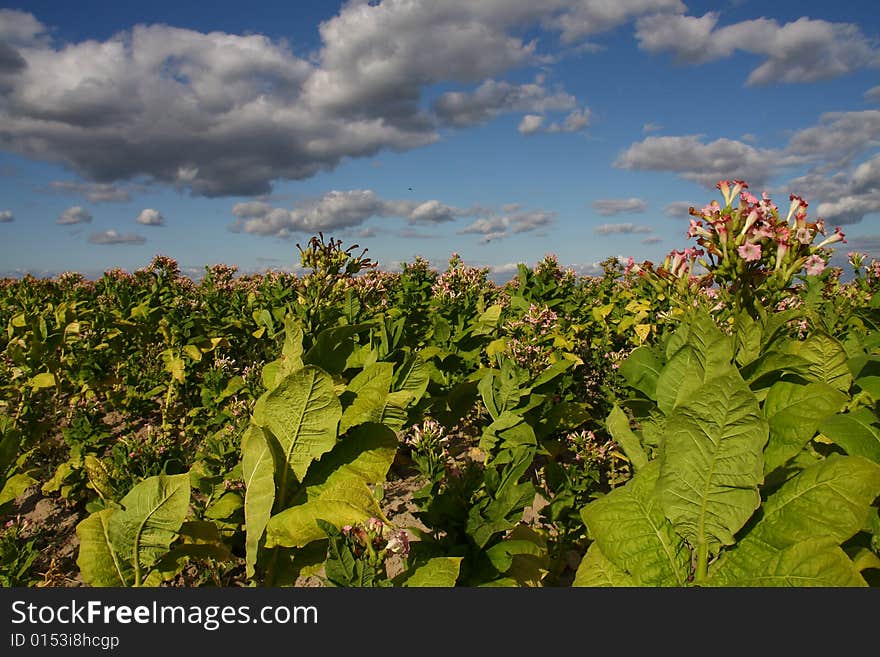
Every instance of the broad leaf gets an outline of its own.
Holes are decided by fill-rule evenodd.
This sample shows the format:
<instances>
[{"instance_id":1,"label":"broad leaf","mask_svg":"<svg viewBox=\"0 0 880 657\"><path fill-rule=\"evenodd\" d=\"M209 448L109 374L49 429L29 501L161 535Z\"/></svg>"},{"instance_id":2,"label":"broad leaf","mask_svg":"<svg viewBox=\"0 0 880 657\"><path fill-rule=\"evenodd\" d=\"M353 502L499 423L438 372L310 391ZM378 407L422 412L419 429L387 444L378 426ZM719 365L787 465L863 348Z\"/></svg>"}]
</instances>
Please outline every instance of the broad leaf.
<instances>
[{"instance_id":1,"label":"broad leaf","mask_svg":"<svg viewBox=\"0 0 880 657\"><path fill-rule=\"evenodd\" d=\"M792 352L809 362L808 375L811 380L826 383L843 392L848 392L853 379L847 363L848 359L845 350L840 342L824 333L815 333L804 341L792 343Z\"/></svg>"},{"instance_id":2,"label":"broad leaf","mask_svg":"<svg viewBox=\"0 0 880 657\"><path fill-rule=\"evenodd\" d=\"M336 485L346 479L358 479L367 484L383 483L394 459L400 442L394 432L383 424L362 424L348 432L335 448L313 464L304 482L308 499L315 499L320 497L321 492Z\"/></svg>"},{"instance_id":3,"label":"broad leaf","mask_svg":"<svg viewBox=\"0 0 880 657\"><path fill-rule=\"evenodd\" d=\"M109 519L117 511L114 509L104 509L89 516L78 524L76 530L80 545L77 561L83 580L88 585L98 587L129 587L133 582L131 569L117 553L111 541L109 531Z\"/></svg>"},{"instance_id":4,"label":"broad leaf","mask_svg":"<svg viewBox=\"0 0 880 657\"><path fill-rule=\"evenodd\" d=\"M680 406L667 420L657 492L666 515L673 523L677 532L693 546L706 545L710 554L716 553L721 546L733 544L735 535L760 505L758 486L763 480L763 450L768 438L768 426L761 414L755 397L735 369L714 379L687 403Z\"/></svg>"},{"instance_id":5,"label":"broad leaf","mask_svg":"<svg viewBox=\"0 0 880 657\"><path fill-rule=\"evenodd\" d=\"M687 580L690 556L685 545L665 516L654 491L659 475L659 463L653 460L623 486L588 504L580 513L599 550L618 569L632 576L638 586L684 586Z\"/></svg>"},{"instance_id":6,"label":"broad leaf","mask_svg":"<svg viewBox=\"0 0 880 657\"><path fill-rule=\"evenodd\" d=\"M630 386L642 392L650 399L656 399L657 381L664 364L651 348L645 347L639 347L632 352L620 366L619 371Z\"/></svg>"},{"instance_id":7,"label":"broad leaf","mask_svg":"<svg viewBox=\"0 0 880 657\"><path fill-rule=\"evenodd\" d=\"M339 433L344 434L352 427L369 422L380 422L384 411L391 386L393 365L386 362L377 362L367 367L361 372L349 383L347 391L355 394L353 401L345 408L340 422Z\"/></svg>"},{"instance_id":8,"label":"broad leaf","mask_svg":"<svg viewBox=\"0 0 880 657\"><path fill-rule=\"evenodd\" d=\"M703 310L693 316L689 324L685 324L672 336L667 347L667 362L657 379L656 394L658 407L668 415L680 404L692 398L711 379L734 369L731 363L733 356L732 340L718 329L713 320Z\"/></svg>"},{"instance_id":9,"label":"broad leaf","mask_svg":"<svg viewBox=\"0 0 880 657\"><path fill-rule=\"evenodd\" d=\"M630 427L629 419L626 415L616 404L613 408L606 421L607 427L613 438L621 447L636 471L640 470L647 465L648 461L647 457L638 438L632 431Z\"/></svg>"},{"instance_id":10,"label":"broad leaf","mask_svg":"<svg viewBox=\"0 0 880 657\"><path fill-rule=\"evenodd\" d=\"M576 572L572 587L637 587L635 580L624 571L619 568L604 555L596 543L592 543L583 558Z\"/></svg>"},{"instance_id":11,"label":"broad leaf","mask_svg":"<svg viewBox=\"0 0 880 657\"><path fill-rule=\"evenodd\" d=\"M115 512L108 520L108 534L117 554L133 566L134 572L134 586L140 585L143 570L152 566L168 552L171 542L175 539L188 511L190 500L190 479L189 472L177 475L160 475L148 478L135 486L121 501L123 509Z\"/></svg>"},{"instance_id":12,"label":"broad leaf","mask_svg":"<svg viewBox=\"0 0 880 657\"><path fill-rule=\"evenodd\" d=\"M253 576L260 542L271 514L275 500L274 461L271 447L268 438L260 427L250 424L242 439L242 472L246 488L244 505L246 540L246 573L249 578Z\"/></svg>"},{"instance_id":13,"label":"broad leaf","mask_svg":"<svg viewBox=\"0 0 880 657\"><path fill-rule=\"evenodd\" d=\"M407 587L425 587L443 588L454 587L459 574L462 557L435 557L418 566L402 581L401 585Z\"/></svg>"},{"instance_id":14,"label":"broad leaf","mask_svg":"<svg viewBox=\"0 0 880 657\"><path fill-rule=\"evenodd\" d=\"M815 434L821 422L839 410L847 402L847 396L825 383L814 383L803 385L783 381L779 381L770 388L763 407L763 412L769 423L769 440L764 452L764 472L768 473L784 463L802 449Z\"/></svg>"},{"instance_id":15,"label":"broad leaf","mask_svg":"<svg viewBox=\"0 0 880 657\"><path fill-rule=\"evenodd\" d=\"M851 456L862 456L880 463L880 429L878 420L872 411L866 408L861 408L851 412L835 415L828 418L820 425L819 429L825 436L841 447Z\"/></svg>"},{"instance_id":16,"label":"broad leaf","mask_svg":"<svg viewBox=\"0 0 880 657\"><path fill-rule=\"evenodd\" d=\"M313 461L332 449L336 442L337 428L342 414L341 405L336 395L332 378L325 372L315 366L306 366L284 378L275 389L261 397L254 411L254 421L259 425L269 429L279 442L285 463L278 465L285 477L288 465L299 480L303 479L309 466ZM283 479L280 487L281 491L286 490Z\"/></svg>"},{"instance_id":17,"label":"broad leaf","mask_svg":"<svg viewBox=\"0 0 880 657\"><path fill-rule=\"evenodd\" d=\"M316 498L289 508L271 517L266 528L266 547L302 547L313 541L325 538L326 534L316 522L320 518L339 528L364 522L371 517L385 519L373 494L361 479L345 479L323 490Z\"/></svg>"}]
</instances>

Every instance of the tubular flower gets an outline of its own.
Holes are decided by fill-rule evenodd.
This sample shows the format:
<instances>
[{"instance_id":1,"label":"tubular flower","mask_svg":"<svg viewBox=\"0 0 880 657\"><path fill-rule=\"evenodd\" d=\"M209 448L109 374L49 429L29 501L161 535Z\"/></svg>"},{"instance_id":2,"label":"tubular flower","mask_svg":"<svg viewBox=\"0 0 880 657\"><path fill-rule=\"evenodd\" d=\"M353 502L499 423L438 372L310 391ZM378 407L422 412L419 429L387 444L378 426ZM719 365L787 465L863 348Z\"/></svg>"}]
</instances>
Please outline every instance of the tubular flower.
<instances>
[{"instance_id":1,"label":"tubular flower","mask_svg":"<svg viewBox=\"0 0 880 657\"><path fill-rule=\"evenodd\" d=\"M826 267L826 263L822 257L816 254L814 254L807 258L805 263L806 273L809 275L817 275L822 273Z\"/></svg>"},{"instance_id":2,"label":"tubular flower","mask_svg":"<svg viewBox=\"0 0 880 657\"><path fill-rule=\"evenodd\" d=\"M807 227L797 228L796 238L800 243L804 245L808 245L812 242L813 236Z\"/></svg>"},{"instance_id":3,"label":"tubular flower","mask_svg":"<svg viewBox=\"0 0 880 657\"><path fill-rule=\"evenodd\" d=\"M760 261L762 254L762 250L761 245L754 243L747 243L737 248L737 250L741 258L747 262Z\"/></svg>"},{"instance_id":4,"label":"tubular flower","mask_svg":"<svg viewBox=\"0 0 880 657\"><path fill-rule=\"evenodd\" d=\"M818 248L822 248L828 245L838 242L846 243L845 236L840 227L836 227L834 234L828 237L816 247Z\"/></svg>"}]
</instances>

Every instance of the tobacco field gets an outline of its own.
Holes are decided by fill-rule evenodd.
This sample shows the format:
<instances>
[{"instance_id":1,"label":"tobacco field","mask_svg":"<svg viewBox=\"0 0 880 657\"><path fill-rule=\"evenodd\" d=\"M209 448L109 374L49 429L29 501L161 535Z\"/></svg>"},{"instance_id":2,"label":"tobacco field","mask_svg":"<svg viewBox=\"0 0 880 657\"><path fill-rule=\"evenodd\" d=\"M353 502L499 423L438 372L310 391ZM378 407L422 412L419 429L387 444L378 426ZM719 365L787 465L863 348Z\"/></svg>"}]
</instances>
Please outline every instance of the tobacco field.
<instances>
[{"instance_id":1,"label":"tobacco field","mask_svg":"<svg viewBox=\"0 0 880 657\"><path fill-rule=\"evenodd\" d=\"M606 260L600 276L579 276L548 255L501 286L454 254L441 272L418 256L394 273L380 271L364 250L318 234L297 249L303 274L238 275L234 267L213 265L198 282L181 275L174 260L160 256L137 272L109 271L95 281L70 272L51 279L3 279L0 288L0 585L8 587L387 586L877 586L880 578L880 262L857 252L830 257L845 244L844 234L808 217L807 202L794 194L784 204L751 195L745 183L721 181L719 198L681 220L693 245L672 252L663 263Z\"/></svg>"}]
</instances>

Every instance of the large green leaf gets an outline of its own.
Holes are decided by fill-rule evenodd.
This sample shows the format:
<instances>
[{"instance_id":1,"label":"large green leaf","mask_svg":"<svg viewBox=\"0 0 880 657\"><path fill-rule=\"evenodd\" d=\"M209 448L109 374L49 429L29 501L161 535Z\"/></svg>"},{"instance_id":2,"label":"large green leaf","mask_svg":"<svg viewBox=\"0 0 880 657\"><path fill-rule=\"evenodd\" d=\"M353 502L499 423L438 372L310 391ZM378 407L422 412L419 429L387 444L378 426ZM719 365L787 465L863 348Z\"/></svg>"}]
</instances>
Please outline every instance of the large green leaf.
<instances>
[{"instance_id":1,"label":"large green leaf","mask_svg":"<svg viewBox=\"0 0 880 657\"><path fill-rule=\"evenodd\" d=\"M619 371L630 386L642 392L650 399L656 399L657 381L664 364L651 348L642 346L633 351L620 366Z\"/></svg>"},{"instance_id":2,"label":"large green leaf","mask_svg":"<svg viewBox=\"0 0 880 657\"><path fill-rule=\"evenodd\" d=\"M714 583L722 585L744 587L864 587L868 585L858 571L854 563L833 540L824 538L806 540L783 549L770 552L754 552L749 562L750 568L742 569L733 579L723 579L724 573Z\"/></svg>"},{"instance_id":3,"label":"large green leaf","mask_svg":"<svg viewBox=\"0 0 880 657\"><path fill-rule=\"evenodd\" d=\"M850 412L836 415L828 418L818 427L823 434L845 450L849 455L866 457L880 464L880 429L878 420L872 411L866 408L861 408Z\"/></svg>"},{"instance_id":4,"label":"large green leaf","mask_svg":"<svg viewBox=\"0 0 880 657\"><path fill-rule=\"evenodd\" d=\"M308 365L284 378L275 389L261 397L254 411L254 420L258 425L269 429L277 439L285 462L276 466L282 470L281 493L286 490L286 475L288 466L300 481L313 461L332 449L336 442L338 425L342 414L341 405L336 395L332 378L320 368Z\"/></svg>"},{"instance_id":5,"label":"large green leaf","mask_svg":"<svg viewBox=\"0 0 880 657\"><path fill-rule=\"evenodd\" d=\"M668 415L679 405L689 400L711 379L732 370L733 347L731 338L720 331L707 313L701 311L693 315L689 324L685 324L672 336L667 347L668 361L658 377L656 387L657 406Z\"/></svg>"},{"instance_id":6,"label":"large green leaf","mask_svg":"<svg viewBox=\"0 0 880 657\"><path fill-rule=\"evenodd\" d=\"M454 587L459 574L462 557L435 557L422 564L415 567L412 572L402 581L401 586L410 587L426 587L443 588Z\"/></svg>"},{"instance_id":7,"label":"large green leaf","mask_svg":"<svg viewBox=\"0 0 880 657\"><path fill-rule=\"evenodd\" d=\"M190 500L190 476L188 472L177 475L157 475L140 482L121 500L122 509L108 517L108 535L117 555L132 565L134 572L134 586L141 585L143 570L152 566L168 552L171 542L175 539L188 511Z\"/></svg>"},{"instance_id":8,"label":"large green leaf","mask_svg":"<svg viewBox=\"0 0 880 657\"><path fill-rule=\"evenodd\" d=\"M83 580L88 585L98 587L123 587L130 586L132 582L132 569L116 552L109 535L109 518L117 511L113 509L104 509L87 517L78 524L76 530L80 545L77 561Z\"/></svg>"},{"instance_id":9,"label":"large green leaf","mask_svg":"<svg viewBox=\"0 0 880 657\"><path fill-rule=\"evenodd\" d=\"M763 407L763 412L769 423L769 440L764 452L764 472L768 473L785 462L799 452L814 435L821 422L842 408L848 398L841 392L825 383L814 383L803 385L783 381L779 381L770 388Z\"/></svg>"},{"instance_id":10,"label":"large green leaf","mask_svg":"<svg viewBox=\"0 0 880 657\"><path fill-rule=\"evenodd\" d=\"M364 522L371 517L385 519L373 494L364 482L357 478L347 478L324 490L312 500L291 507L271 517L266 528L266 547L302 547L313 541L323 539L327 536L317 523L317 519L322 519L340 528L345 525L351 525Z\"/></svg>"},{"instance_id":11,"label":"large green leaf","mask_svg":"<svg viewBox=\"0 0 880 657\"><path fill-rule=\"evenodd\" d=\"M577 569L572 587L637 587L635 580L624 571L619 568L604 555L596 543L592 543Z\"/></svg>"},{"instance_id":12,"label":"large green leaf","mask_svg":"<svg viewBox=\"0 0 880 657\"><path fill-rule=\"evenodd\" d=\"M776 548L788 547L796 543L819 537L829 537L840 543L848 539L863 527L872 502L880 493L880 465L862 457L833 455L802 471L780 487L762 506L763 517L748 534Z\"/></svg>"},{"instance_id":13,"label":"large green leaf","mask_svg":"<svg viewBox=\"0 0 880 657\"><path fill-rule=\"evenodd\" d=\"M758 486L763 480L763 450L768 438L768 422L761 416L757 400L736 370L729 369L726 374L714 379L667 418L657 492L666 516L671 520L677 532L697 549L704 545L710 555L716 553L721 546L734 544L734 536L760 505Z\"/></svg>"},{"instance_id":14,"label":"large green leaf","mask_svg":"<svg viewBox=\"0 0 880 657\"><path fill-rule=\"evenodd\" d=\"M368 366L352 379L346 390L355 395L354 400L344 409L338 433L343 434L352 427L369 422L380 422L385 408L392 382L393 364L386 362L378 362Z\"/></svg>"},{"instance_id":15,"label":"large green leaf","mask_svg":"<svg viewBox=\"0 0 880 657\"><path fill-rule=\"evenodd\" d=\"M341 374L346 368L346 364L355 349L354 336L370 327L369 323L334 327L322 330L318 335L312 348L303 357L303 363L317 366L332 374Z\"/></svg>"},{"instance_id":16,"label":"large green leaf","mask_svg":"<svg viewBox=\"0 0 880 657\"><path fill-rule=\"evenodd\" d=\"M242 439L242 472L246 488L244 505L246 540L246 573L249 578L253 576L260 542L271 514L275 499L274 462L271 446L263 429L251 423Z\"/></svg>"},{"instance_id":17,"label":"large green leaf","mask_svg":"<svg viewBox=\"0 0 880 657\"><path fill-rule=\"evenodd\" d=\"M393 390L407 392L411 394L414 402L420 400L425 393L430 382L429 369L424 359L417 353L413 353L408 357L404 363L395 373L394 377Z\"/></svg>"},{"instance_id":18,"label":"large green leaf","mask_svg":"<svg viewBox=\"0 0 880 657\"><path fill-rule=\"evenodd\" d=\"M649 463L626 484L587 505L580 513L600 552L617 568L631 576L638 586L684 586L687 580L690 556L686 547L665 515L654 492L659 474L659 463L655 461Z\"/></svg>"},{"instance_id":19,"label":"large green leaf","mask_svg":"<svg viewBox=\"0 0 880 657\"><path fill-rule=\"evenodd\" d=\"M314 463L304 482L308 499L317 499L325 489L332 488L345 479L358 479L367 484L374 484L384 481L397 452L399 441L394 431L381 424L367 423L350 430L333 450Z\"/></svg>"},{"instance_id":20,"label":"large green leaf","mask_svg":"<svg viewBox=\"0 0 880 657\"><path fill-rule=\"evenodd\" d=\"M632 431L630 427L629 419L626 415L619 407L615 405L607 418L606 423L609 431L614 439L621 447L636 471L640 470L647 465L648 461L647 457L638 438Z\"/></svg>"},{"instance_id":21,"label":"large green leaf","mask_svg":"<svg viewBox=\"0 0 880 657\"><path fill-rule=\"evenodd\" d=\"M826 383L843 392L847 392L852 384L853 378L848 366L848 358L845 350L839 341L824 333L817 332L802 342L793 342L791 348L793 353L809 362L808 375L811 380Z\"/></svg>"}]
</instances>

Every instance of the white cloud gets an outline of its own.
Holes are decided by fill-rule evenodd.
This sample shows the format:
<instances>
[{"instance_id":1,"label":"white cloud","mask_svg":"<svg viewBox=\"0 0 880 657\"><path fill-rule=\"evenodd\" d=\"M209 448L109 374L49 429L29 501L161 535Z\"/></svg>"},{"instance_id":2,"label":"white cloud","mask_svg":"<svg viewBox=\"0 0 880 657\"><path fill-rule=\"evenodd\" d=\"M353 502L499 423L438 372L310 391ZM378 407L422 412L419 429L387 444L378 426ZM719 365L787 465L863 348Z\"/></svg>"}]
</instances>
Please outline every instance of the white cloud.
<instances>
[{"instance_id":1,"label":"white cloud","mask_svg":"<svg viewBox=\"0 0 880 657\"><path fill-rule=\"evenodd\" d=\"M161 213L155 209L147 208L140 212L136 219L137 222L143 225L154 226L160 226L165 224L165 220Z\"/></svg>"},{"instance_id":2,"label":"white cloud","mask_svg":"<svg viewBox=\"0 0 880 657\"><path fill-rule=\"evenodd\" d=\"M542 83L540 77L535 83L516 85L504 81L488 80L484 82L472 93L456 92L447 92L440 96L433 104L434 113L444 122L453 126L462 127L486 122L502 113L518 112L543 113L550 111L570 110L577 105L577 98L559 89L551 93Z\"/></svg>"},{"instance_id":3,"label":"white cloud","mask_svg":"<svg viewBox=\"0 0 880 657\"><path fill-rule=\"evenodd\" d=\"M544 117L539 115L527 114L521 120L518 126L518 131L522 134L533 134L539 131L544 121Z\"/></svg>"},{"instance_id":4,"label":"white cloud","mask_svg":"<svg viewBox=\"0 0 880 657\"><path fill-rule=\"evenodd\" d=\"M8 223L14 221L14 216L12 210L2 210L0 213L0 223Z\"/></svg>"},{"instance_id":5,"label":"white cloud","mask_svg":"<svg viewBox=\"0 0 880 657\"><path fill-rule=\"evenodd\" d=\"M90 235L88 241L93 244L102 245L133 244L143 244L146 240L144 237L133 234L121 234L112 228L108 230Z\"/></svg>"},{"instance_id":6,"label":"white cloud","mask_svg":"<svg viewBox=\"0 0 880 657\"><path fill-rule=\"evenodd\" d=\"M560 30L564 41L570 43L589 36L612 29L639 16L664 12L684 12L688 8L679 0L575 0L566 4L567 11L547 21L547 24Z\"/></svg>"},{"instance_id":7,"label":"white cloud","mask_svg":"<svg viewBox=\"0 0 880 657\"><path fill-rule=\"evenodd\" d=\"M589 126L591 115L589 108L582 108L571 112L561 123L555 122L551 124L546 128L546 132L551 133L566 132L564 133L578 132Z\"/></svg>"},{"instance_id":8,"label":"white cloud","mask_svg":"<svg viewBox=\"0 0 880 657\"><path fill-rule=\"evenodd\" d=\"M711 188L719 179L742 179L757 187L764 186L783 161L782 155L770 149L760 149L739 141L724 138L704 143L700 135L649 137L632 145L618 156L613 166L627 169L672 171L690 180Z\"/></svg>"},{"instance_id":9,"label":"white cloud","mask_svg":"<svg viewBox=\"0 0 880 657\"><path fill-rule=\"evenodd\" d=\"M669 14L646 16L638 19L636 35L641 48L653 53L671 52L679 63L696 64L731 56L737 50L766 57L765 61L750 73L746 84L759 85L780 82L790 83L809 82L839 77L860 69L880 67L880 53L857 25L831 22L803 17L781 26L774 20L763 18L744 21L718 28L718 12L710 12L700 17Z\"/></svg>"},{"instance_id":10,"label":"white cloud","mask_svg":"<svg viewBox=\"0 0 880 657\"><path fill-rule=\"evenodd\" d=\"M648 122L643 125L642 130L643 134L648 134L654 132L656 132L662 129L662 125L652 122Z\"/></svg>"},{"instance_id":11,"label":"white cloud","mask_svg":"<svg viewBox=\"0 0 880 657\"><path fill-rule=\"evenodd\" d=\"M864 94L864 97L869 100L875 102L880 102L880 85L868 89Z\"/></svg>"},{"instance_id":12,"label":"white cloud","mask_svg":"<svg viewBox=\"0 0 880 657\"><path fill-rule=\"evenodd\" d=\"M64 225L70 225L84 223L90 223L92 220L92 215L85 209L79 206L74 206L65 210L59 217L56 222L57 224Z\"/></svg>"},{"instance_id":13,"label":"white cloud","mask_svg":"<svg viewBox=\"0 0 880 657\"><path fill-rule=\"evenodd\" d=\"M406 200L383 200L371 190L359 190L341 191L334 190L319 198L301 203L292 209L276 208L264 202L248 202L236 204L231 211L238 218L231 228L235 231L267 236L288 237L293 233L312 233L344 229L359 226L372 217L396 217L405 219L409 224L433 225L454 220L457 216L463 216L467 211L446 205L437 200L419 202Z\"/></svg>"},{"instance_id":14,"label":"white cloud","mask_svg":"<svg viewBox=\"0 0 880 657\"><path fill-rule=\"evenodd\" d=\"M613 224L607 223L597 226L594 230L595 233L601 235L650 233L654 230L649 226L637 225L630 223L617 223Z\"/></svg>"},{"instance_id":15,"label":"white cloud","mask_svg":"<svg viewBox=\"0 0 880 657\"><path fill-rule=\"evenodd\" d=\"M647 210L647 203L642 199L633 197L625 199L601 199L592 203L592 207L602 216L611 216L624 213L641 213Z\"/></svg>"},{"instance_id":16,"label":"white cloud","mask_svg":"<svg viewBox=\"0 0 880 657\"><path fill-rule=\"evenodd\" d=\"M642 244L649 245L656 244L663 241L662 237L656 236L645 237L641 242Z\"/></svg>"},{"instance_id":17,"label":"white cloud","mask_svg":"<svg viewBox=\"0 0 880 657\"><path fill-rule=\"evenodd\" d=\"M462 234L477 234L482 236L479 242L486 243L505 238L512 234L531 232L550 225L555 217L555 213L540 210L530 211L521 211L499 214L489 210L484 210L485 216L479 218L458 232Z\"/></svg>"}]
</instances>

